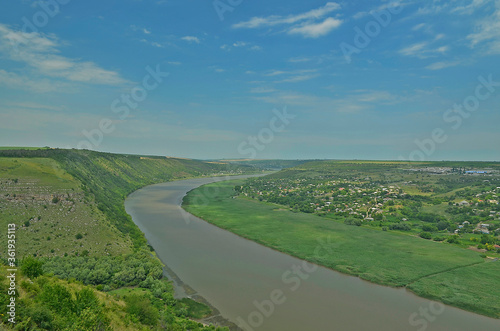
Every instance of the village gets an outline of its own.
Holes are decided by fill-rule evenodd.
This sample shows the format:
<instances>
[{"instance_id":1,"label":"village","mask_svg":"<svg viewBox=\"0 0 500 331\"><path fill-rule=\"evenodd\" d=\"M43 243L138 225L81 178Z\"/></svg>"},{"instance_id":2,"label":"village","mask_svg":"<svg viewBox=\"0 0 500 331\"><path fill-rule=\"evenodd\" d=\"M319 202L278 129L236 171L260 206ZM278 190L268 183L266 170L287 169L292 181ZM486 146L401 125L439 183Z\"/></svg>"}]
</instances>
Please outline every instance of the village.
<instances>
[{"instance_id":1,"label":"village","mask_svg":"<svg viewBox=\"0 0 500 331\"><path fill-rule=\"evenodd\" d=\"M477 170L460 170L449 167L435 167L419 169L405 169L392 179L386 177L382 180L371 173L354 175L350 172L338 172L316 176L269 177L253 179L236 189L242 196L288 207L295 212L311 213L350 225L365 226L420 236L425 239L469 246L485 251L500 251L500 207L499 203L500 189L498 175Z\"/></svg>"}]
</instances>

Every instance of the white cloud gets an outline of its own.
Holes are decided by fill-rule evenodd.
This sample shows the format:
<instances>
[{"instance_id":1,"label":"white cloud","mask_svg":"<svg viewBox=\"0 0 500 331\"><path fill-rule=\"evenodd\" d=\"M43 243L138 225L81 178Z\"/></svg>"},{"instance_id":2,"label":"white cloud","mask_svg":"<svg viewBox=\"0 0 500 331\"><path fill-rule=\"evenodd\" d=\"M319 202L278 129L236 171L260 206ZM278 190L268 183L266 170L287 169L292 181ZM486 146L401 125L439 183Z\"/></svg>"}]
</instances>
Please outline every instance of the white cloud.
<instances>
[{"instance_id":1,"label":"white cloud","mask_svg":"<svg viewBox=\"0 0 500 331\"><path fill-rule=\"evenodd\" d=\"M420 42L422 43L417 43L409 46L400 50L399 53L406 56L414 56L418 54L427 47L427 43L425 42Z\"/></svg>"},{"instance_id":2,"label":"white cloud","mask_svg":"<svg viewBox=\"0 0 500 331\"><path fill-rule=\"evenodd\" d=\"M317 38L325 35L329 33L338 27L342 24L342 20L337 19L330 17L324 20L323 22L319 23L311 23L305 24L301 26L291 28L288 32L290 34L299 34L305 37L312 38Z\"/></svg>"},{"instance_id":3,"label":"white cloud","mask_svg":"<svg viewBox=\"0 0 500 331\"><path fill-rule=\"evenodd\" d=\"M33 77L29 77L20 75L0 69L0 84L7 88L15 88L37 93L60 92L67 92L71 88L68 84L61 82L57 82L47 79L34 79Z\"/></svg>"},{"instance_id":4,"label":"white cloud","mask_svg":"<svg viewBox=\"0 0 500 331\"><path fill-rule=\"evenodd\" d=\"M142 28L135 25L131 25L130 28L134 31L139 31L145 34L151 34L151 30L145 29L147 28Z\"/></svg>"},{"instance_id":5,"label":"white cloud","mask_svg":"<svg viewBox=\"0 0 500 331\"><path fill-rule=\"evenodd\" d=\"M421 30L429 26L427 25L429 24L423 23L422 23L415 25L412 29L412 31L416 31Z\"/></svg>"},{"instance_id":6,"label":"white cloud","mask_svg":"<svg viewBox=\"0 0 500 331\"><path fill-rule=\"evenodd\" d=\"M276 81L276 83L295 83L310 80L319 76L319 74L312 74L308 75L298 75L289 77L279 81Z\"/></svg>"},{"instance_id":7,"label":"white cloud","mask_svg":"<svg viewBox=\"0 0 500 331\"><path fill-rule=\"evenodd\" d=\"M464 5L457 6L450 11L453 13L457 12L456 13L469 15L473 13L474 11L489 1L487 0L473 0L469 3Z\"/></svg>"},{"instance_id":8,"label":"white cloud","mask_svg":"<svg viewBox=\"0 0 500 331\"><path fill-rule=\"evenodd\" d=\"M314 73L318 71L315 69L302 69L300 70L285 71L283 70L273 70L265 74L265 76L271 77L275 76L284 75L301 75L303 74Z\"/></svg>"},{"instance_id":9,"label":"white cloud","mask_svg":"<svg viewBox=\"0 0 500 331\"><path fill-rule=\"evenodd\" d=\"M456 0L448 1L435 0L428 2L425 6L418 8L417 14L424 15L435 15L445 13L449 14L470 15L476 10L481 7L485 4L492 1L490 0Z\"/></svg>"},{"instance_id":10,"label":"white cloud","mask_svg":"<svg viewBox=\"0 0 500 331\"><path fill-rule=\"evenodd\" d=\"M496 8L493 14L477 23L476 28L474 33L468 35L467 38L470 42L471 47L483 46L486 54L500 54L500 1L498 0L494 3L496 4Z\"/></svg>"},{"instance_id":11,"label":"white cloud","mask_svg":"<svg viewBox=\"0 0 500 331\"><path fill-rule=\"evenodd\" d=\"M243 47L249 45L246 42L238 41L232 44L234 45L232 46L237 47Z\"/></svg>"},{"instance_id":12,"label":"white cloud","mask_svg":"<svg viewBox=\"0 0 500 331\"><path fill-rule=\"evenodd\" d=\"M266 17L254 17L249 20L250 21L242 22L233 25L233 28L256 28L286 24L292 24L307 20L319 19L332 12L340 9L340 5L336 3L332 2L328 2L325 6L300 14L296 15L292 15L285 17L277 15L274 15Z\"/></svg>"},{"instance_id":13,"label":"white cloud","mask_svg":"<svg viewBox=\"0 0 500 331\"><path fill-rule=\"evenodd\" d=\"M183 40L191 43L193 42L199 44L200 42L199 38L194 36L185 36L181 38Z\"/></svg>"},{"instance_id":14,"label":"white cloud","mask_svg":"<svg viewBox=\"0 0 500 331\"><path fill-rule=\"evenodd\" d=\"M421 43L416 43L404 48L399 51L399 53L405 56L410 56L417 57L423 59L436 56L441 54L441 55L449 51L450 47L445 45L446 46L441 46L434 48L430 48L430 43L426 42L419 42Z\"/></svg>"},{"instance_id":15,"label":"white cloud","mask_svg":"<svg viewBox=\"0 0 500 331\"><path fill-rule=\"evenodd\" d=\"M208 69L213 71L217 73L222 73L226 71L225 69L220 68L216 66L209 66Z\"/></svg>"},{"instance_id":16,"label":"white cloud","mask_svg":"<svg viewBox=\"0 0 500 331\"><path fill-rule=\"evenodd\" d=\"M24 63L38 74L48 77L56 77L63 78L70 81L109 85L120 85L128 82L120 76L118 72L104 69L92 62L86 62L65 57L59 54L61 44L56 36L37 33L25 33L14 30L5 25L0 24L0 52L6 54L11 60Z\"/></svg>"},{"instance_id":17,"label":"white cloud","mask_svg":"<svg viewBox=\"0 0 500 331\"><path fill-rule=\"evenodd\" d=\"M427 66L426 69L433 70L438 70L442 69L459 65L462 62L458 61L454 61L450 62L442 61L444 62L437 62Z\"/></svg>"},{"instance_id":18,"label":"white cloud","mask_svg":"<svg viewBox=\"0 0 500 331\"><path fill-rule=\"evenodd\" d=\"M221 46L220 47L222 50L229 51L233 48L242 48L253 51L261 51L262 49L262 47L257 45L253 45L252 43L241 41L237 41L232 44L233 45L224 44Z\"/></svg>"}]
</instances>

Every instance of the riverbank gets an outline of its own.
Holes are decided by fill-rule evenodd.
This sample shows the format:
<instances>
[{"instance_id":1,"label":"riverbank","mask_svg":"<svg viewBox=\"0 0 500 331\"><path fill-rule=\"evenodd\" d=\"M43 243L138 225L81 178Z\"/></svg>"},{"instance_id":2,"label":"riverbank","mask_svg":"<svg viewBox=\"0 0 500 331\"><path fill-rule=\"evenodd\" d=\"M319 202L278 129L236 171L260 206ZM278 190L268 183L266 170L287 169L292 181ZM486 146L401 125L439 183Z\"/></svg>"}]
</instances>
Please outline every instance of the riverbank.
<instances>
[{"instance_id":1,"label":"riverbank","mask_svg":"<svg viewBox=\"0 0 500 331\"><path fill-rule=\"evenodd\" d=\"M328 330L333 325L344 331L369 329L391 331L412 329L409 319L423 309L434 307L433 302L416 296L402 288L393 288L381 286L322 267L318 267L259 244L213 225L184 211L179 205L186 193L206 183L209 178L159 184L146 187L131 194L125 203L126 209L158 254L183 282L193 289L220 311L221 315L241 326L245 330L273 331L280 330L296 331L311 330ZM455 331L486 330L497 329L500 325L499 321L447 306L427 330L442 331L451 329ZM283 301L272 307L272 312L263 315L258 307L270 299L270 295L277 291L283 294ZM205 185L204 196L216 196L221 192ZM311 271L299 278L294 272L304 268Z\"/></svg>"},{"instance_id":2,"label":"riverbank","mask_svg":"<svg viewBox=\"0 0 500 331\"><path fill-rule=\"evenodd\" d=\"M211 223L241 236L290 255L378 284L396 287L406 287L420 296L440 301L456 307L495 318L500 318L500 291L496 275L500 274L500 263L494 262L486 263L477 253L448 245L426 241L421 239L346 225L309 214L293 213L274 205L241 198L233 198L235 194L233 188L236 182L232 181L210 185L191 191L185 198L184 209ZM331 242L331 250L320 257L314 254L318 241ZM202 190L209 190L219 194L205 195ZM202 205L196 201L203 201Z\"/></svg>"}]
</instances>

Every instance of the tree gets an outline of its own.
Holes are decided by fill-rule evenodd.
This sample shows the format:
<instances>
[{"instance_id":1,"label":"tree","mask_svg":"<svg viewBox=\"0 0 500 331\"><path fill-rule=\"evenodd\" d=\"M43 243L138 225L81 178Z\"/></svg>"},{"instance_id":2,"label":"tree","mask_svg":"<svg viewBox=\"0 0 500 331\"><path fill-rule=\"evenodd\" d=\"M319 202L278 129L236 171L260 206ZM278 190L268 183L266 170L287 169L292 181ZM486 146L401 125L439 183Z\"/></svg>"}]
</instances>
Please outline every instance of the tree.
<instances>
[{"instance_id":1,"label":"tree","mask_svg":"<svg viewBox=\"0 0 500 331\"><path fill-rule=\"evenodd\" d=\"M448 222L444 221L439 221L437 225L438 230L445 230L449 226Z\"/></svg>"},{"instance_id":2,"label":"tree","mask_svg":"<svg viewBox=\"0 0 500 331\"><path fill-rule=\"evenodd\" d=\"M41 275L43 274L43 263L40 261L34 258L35 257L28 256L22 260L21 270L23 274L30 278L36 278Z\"/></svg>"}]
</instances>

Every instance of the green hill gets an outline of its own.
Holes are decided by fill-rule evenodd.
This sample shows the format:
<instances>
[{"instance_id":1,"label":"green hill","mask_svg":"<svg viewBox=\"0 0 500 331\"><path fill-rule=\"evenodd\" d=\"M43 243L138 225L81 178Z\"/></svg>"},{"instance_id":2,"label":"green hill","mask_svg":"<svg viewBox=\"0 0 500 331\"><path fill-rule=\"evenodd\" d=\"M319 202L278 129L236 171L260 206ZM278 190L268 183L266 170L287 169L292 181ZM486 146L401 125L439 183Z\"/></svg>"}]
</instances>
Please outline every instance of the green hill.
<instances>
[{"instance_id":1,"label":"green hill","mask_svg":"<svg viewBox=\"0 0 500 331\"><path fill-rule=\"evenodd\" d=\"M82 325L81 329L104 330L112 329L121 330L164 329L168 326L173 330L216 330L189 319L205 317L210 308L189 299L174 300L172 286L163 277L161 264L147 246L145 237L124 209L124 201L127 195L140 188L150 184L195 177L241 174L255 168L231 164L153 156L111 154L84 150L40 149L4 149L0 150L0 226L6 230L8 224L16 224L16 254L19 268L26 264L22 259L29 258L42 263L44 276L30 280L24 272L19 271L17 280L18 324L25 330L70 330L75 325ZM56 294L71 304L67 311L61 310L60 303L49 298ZM2 307L8 300L5 281L0 282ZM7 314L1 309L0 327L7 329ZM7 251L1 250L0 259L7 266ZM0 246L7 247L7 236L0 236ZM78 303L82 295L88 296L90 301L84 304ZM86 326L84 316L98 324ZM0 266L1 275L5 274L7 267ZM97 293L91 296L89 289Z\"/></svg>"}]
</instances>

